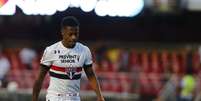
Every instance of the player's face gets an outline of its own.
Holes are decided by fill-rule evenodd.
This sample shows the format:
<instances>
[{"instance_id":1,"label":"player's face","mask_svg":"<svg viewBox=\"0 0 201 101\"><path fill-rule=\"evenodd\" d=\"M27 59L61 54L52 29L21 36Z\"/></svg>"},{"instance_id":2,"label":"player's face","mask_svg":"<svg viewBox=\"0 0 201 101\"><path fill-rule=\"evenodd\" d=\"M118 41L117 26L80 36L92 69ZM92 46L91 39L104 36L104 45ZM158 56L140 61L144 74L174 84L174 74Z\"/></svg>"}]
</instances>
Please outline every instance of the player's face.
<instances>
[{"instance_id":1,"label":"player's face","mask_svg":"<svg viewBox=\"0 0 201 101\"><path fill-rule=\"evenodd\" d=\"M77 27L65 26L64 28L63 26L61 33L62 31L63 40L64 44L68 47L73 47L77 41L79 36L79 27Z\"/></svg>"}]
</instances>

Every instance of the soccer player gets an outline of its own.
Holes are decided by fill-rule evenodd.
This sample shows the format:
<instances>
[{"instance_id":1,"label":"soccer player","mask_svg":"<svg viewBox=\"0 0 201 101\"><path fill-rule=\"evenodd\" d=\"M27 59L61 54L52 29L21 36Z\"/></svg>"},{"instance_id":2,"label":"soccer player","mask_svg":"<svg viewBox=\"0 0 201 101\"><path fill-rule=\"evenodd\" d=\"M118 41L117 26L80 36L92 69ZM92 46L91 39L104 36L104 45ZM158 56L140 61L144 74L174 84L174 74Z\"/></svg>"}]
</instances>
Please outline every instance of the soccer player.
<instances>
[{"instance_id":1,"label":"soccer player","mask_svg":"<svg viewBox=\"0 0 201 101\"><path fill-rule=\"evenodd\" d=\"M47 73L49 70L50 78L50 82L49 86L47 90L46 101L80 101L79 90L80 92L80 80L82 73L83 68L89 80L91 85L95 92L97 96L98 101L105 101L103 96L101 93L100 87L96 77L95 73L92 68L92 56L90 51L88 47L78 42L77 42L79 35L79 24L78 20L74 17L70 16L64 18L63 19L61 23L61 28L62 40L46 48L43 54L41 61L41 65L39 74L36 80L33 88L32 101L38 101L38 97L41 89L42 84Z\"/></svg>"}]
</instances>

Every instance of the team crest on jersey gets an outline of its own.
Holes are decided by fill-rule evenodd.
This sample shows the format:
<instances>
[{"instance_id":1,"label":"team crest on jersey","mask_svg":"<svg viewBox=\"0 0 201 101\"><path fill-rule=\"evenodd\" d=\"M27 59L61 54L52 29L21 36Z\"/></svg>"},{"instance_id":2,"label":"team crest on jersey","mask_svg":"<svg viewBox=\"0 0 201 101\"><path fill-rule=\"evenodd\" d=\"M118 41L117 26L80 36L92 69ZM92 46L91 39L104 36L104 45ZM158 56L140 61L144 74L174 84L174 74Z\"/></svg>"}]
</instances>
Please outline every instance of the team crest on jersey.
<instances>
[{"instance_id":1,"label":"team crest on jersey","mask_svg":"<svg viewBox=\"0 0 201 101\"><path fill-rule=\"evenodd\" d=\"M66 68L65 70L70 79L73 79L74 75L76 72L76 68Z\"/></svg>"}]
</instances>

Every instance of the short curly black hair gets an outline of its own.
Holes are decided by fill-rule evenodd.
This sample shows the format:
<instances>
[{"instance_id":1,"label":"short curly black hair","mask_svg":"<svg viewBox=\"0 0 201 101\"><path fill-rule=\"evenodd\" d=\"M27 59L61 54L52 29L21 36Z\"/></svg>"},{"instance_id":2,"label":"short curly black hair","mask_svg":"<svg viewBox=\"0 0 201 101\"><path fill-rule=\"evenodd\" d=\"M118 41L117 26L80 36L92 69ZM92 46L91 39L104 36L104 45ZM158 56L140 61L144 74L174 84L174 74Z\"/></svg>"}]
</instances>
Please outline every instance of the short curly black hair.
<instances>
[{"instance_id":1,"label":"short curly black hair","mask_svg":"<svg viewBox=\"0 0 201 101\"><path fill-rule=\"evenodd\" d=\"M65 26L78 27L80 25L78 20L76 20L78 19L73 16L66 16L68 17L64 17L61 22L61 28L65 27Z\"/></svg>"}]
</instances>

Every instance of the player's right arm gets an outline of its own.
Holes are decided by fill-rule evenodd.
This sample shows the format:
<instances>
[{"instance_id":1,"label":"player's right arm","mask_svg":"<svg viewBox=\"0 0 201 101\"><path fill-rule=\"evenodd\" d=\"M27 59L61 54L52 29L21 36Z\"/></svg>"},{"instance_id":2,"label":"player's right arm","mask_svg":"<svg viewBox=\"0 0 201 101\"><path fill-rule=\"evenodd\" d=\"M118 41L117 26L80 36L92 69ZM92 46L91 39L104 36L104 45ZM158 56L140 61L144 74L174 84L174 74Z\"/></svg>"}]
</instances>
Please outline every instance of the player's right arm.
<instances>
[{"instance_id":1,"label":"player's right arm","mask_svg":"<svg viewBox=\"0 0 201 101\"><path fill-rule=\"evenodd\" d=\"M43 83L45 77L50 68L50 67L43 65L41 65L39 73L37 79L35 81L33 88L32 97L32 101L38 101L38 97Z\"/></svg>"},{"instance_id":2,"label":"player's right arm","mask_svg":"<svg viewBox=\"0 0 201 101\"><path fill-rule=\"evenodd\" d=\"M49 70L52 63L51 59L52 59L51 49L50 49L47 47L44 51L43 55L40 62L41 66L40 64L40 70L38 75L35 81L33 88L32 97L32 101L38 101L38 97L43 83L44 79L46 75Z\"/></svg>"}]
</instances>

